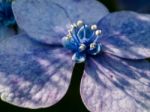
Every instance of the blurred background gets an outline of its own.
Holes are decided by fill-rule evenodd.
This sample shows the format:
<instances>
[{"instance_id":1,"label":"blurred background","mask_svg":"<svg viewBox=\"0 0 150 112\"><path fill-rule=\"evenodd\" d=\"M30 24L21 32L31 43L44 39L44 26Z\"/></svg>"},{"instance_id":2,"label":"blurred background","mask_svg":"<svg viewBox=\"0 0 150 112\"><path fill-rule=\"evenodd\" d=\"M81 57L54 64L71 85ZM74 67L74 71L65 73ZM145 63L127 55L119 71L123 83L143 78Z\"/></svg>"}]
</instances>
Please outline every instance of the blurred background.
<instances>
[{"instance_id":1,"label":"blurred background","mask_svg":"<svg viewBox=\"0 0 150 112\"><path fill-rule=\"evenodd\" d=\"M53 106L49 108L43 109L33 110L21 108L14 106L11 105L0 100L0 112L88 112L84 105L83 106L82 99L81 101L79 90L80 82L81 76L82 78L83 68L84 64L79 64L75 66L73 73L73 75L70 87L67 94L66 95L60 102ZM105 6L109 9L110 13L111 12L123 10L130 10L142 13L150 13L150 0L97 0L106 5ZM76 75L77 74L79 75Z\"/></svg>"}]
</instances>

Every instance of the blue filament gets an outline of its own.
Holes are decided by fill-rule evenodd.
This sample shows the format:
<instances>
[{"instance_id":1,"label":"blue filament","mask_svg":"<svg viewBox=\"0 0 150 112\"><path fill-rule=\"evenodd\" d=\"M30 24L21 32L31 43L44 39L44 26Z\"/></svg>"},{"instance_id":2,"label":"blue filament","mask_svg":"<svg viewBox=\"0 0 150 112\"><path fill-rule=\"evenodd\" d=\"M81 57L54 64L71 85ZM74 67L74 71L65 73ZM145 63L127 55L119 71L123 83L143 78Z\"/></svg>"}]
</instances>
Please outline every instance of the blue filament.
<instances>
[{"instance_id":1,"label":"blue filament","mask_svg":"<svg viewBox=\"0 0 150 112\"><path fill-rule=\"evenodd\" d=\"M69 33L70 34L69 36L71 37L63 37L62 41L64 46L65 47L73 52L75 54L72 57L72 61L73 59L76 63L80 63L85 61L86 60L86 56L89 55L98 55L96 54L100 53L101 49L101 43L97 43L99 42L97 41L99 36L95 33L96 31L91 29L91 27L87 25L83 24L85 25L73 27ZM94 47L91 47L91 44L94 44Z\"/></svg>"}]
</instances>

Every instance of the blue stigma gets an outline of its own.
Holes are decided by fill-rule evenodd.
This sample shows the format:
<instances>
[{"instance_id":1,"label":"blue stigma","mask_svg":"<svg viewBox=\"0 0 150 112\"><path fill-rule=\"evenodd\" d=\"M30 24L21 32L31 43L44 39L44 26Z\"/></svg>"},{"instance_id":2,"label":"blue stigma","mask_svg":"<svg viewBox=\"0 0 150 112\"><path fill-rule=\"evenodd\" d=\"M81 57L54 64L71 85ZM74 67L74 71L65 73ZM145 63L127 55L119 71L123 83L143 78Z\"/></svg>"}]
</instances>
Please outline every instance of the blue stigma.
<instances>
[{"instance_id":1,"label":"blue stigma","mask_svg":"<svg viewBox=\"0 0 150 112\"><path fill-rule=\"evenodd\" d=\"M86 60L86 56L89 55L98 55L96 54L100 53L101 49L101 43L97 43L99 42L97 41L100 36L101 32L101 30L98 30L96 25L90 25L92 26L84 24L82 21L78 21L77 24L75 24L71 25L71 27L67 36L63 37L62 41L64 46L65 47L70 50L74 53L72 57L72 60L76 62L76 63L80 63L85 61Z\"/></svg>"},{"instance_id":2,"label":"blue stigma","mask_svg":"<svg viewBox=\"0 0 150 112\"><path fill-rule=\"evenodd\" d=\"M0 23L6 26L12 26L17 23L15 22L17 21L15 21L12 9L11 5L12 1L13 0L2 0L0 3Z\"/></svg>"}]
</instances>

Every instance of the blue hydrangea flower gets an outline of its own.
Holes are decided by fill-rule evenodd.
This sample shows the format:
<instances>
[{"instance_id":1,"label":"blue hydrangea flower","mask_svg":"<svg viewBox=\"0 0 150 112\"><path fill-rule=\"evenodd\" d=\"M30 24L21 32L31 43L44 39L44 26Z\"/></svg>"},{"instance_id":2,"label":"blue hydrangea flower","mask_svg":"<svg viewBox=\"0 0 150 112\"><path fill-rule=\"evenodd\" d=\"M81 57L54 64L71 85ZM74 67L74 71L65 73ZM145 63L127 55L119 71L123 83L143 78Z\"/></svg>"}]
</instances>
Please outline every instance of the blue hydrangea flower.
<instances>
[{"instance_id":1,"label":"blue hydrangea flower","mask_svg":"<svg viewBox=\"0 0 150 112\"><path fill-rule=\"evenodd\" d=\"M11 6L12 0L0 0L0 41L6 38L7 37L9 37L15 34L15 31L10 27L16 24L16 21L15 21Z\"/></svg>"},{"instance_id":2,"label":"blue hydrangea flower","mask_svg":"<svg viewBox=\"0 0 150 112\"><path fill-rule=\"evenodd\" d=\"M109 13L107 9L101 4L95 0L35 0L16 0L13 4L13 11L18 24L26 33L21 34L13 38L9 38L1 42L0 47L0 91L2 100L18 106L29 108L42 108L51 106L58 102L66 93L70 82L72 71L75 62L81 62L85 61L85 68L80 87L80 91L83 102L90 112L150 112L150 63L144 59L150 58L150 16L133 12L122 11L122 12Z\"/></svg>"}]
</instances>

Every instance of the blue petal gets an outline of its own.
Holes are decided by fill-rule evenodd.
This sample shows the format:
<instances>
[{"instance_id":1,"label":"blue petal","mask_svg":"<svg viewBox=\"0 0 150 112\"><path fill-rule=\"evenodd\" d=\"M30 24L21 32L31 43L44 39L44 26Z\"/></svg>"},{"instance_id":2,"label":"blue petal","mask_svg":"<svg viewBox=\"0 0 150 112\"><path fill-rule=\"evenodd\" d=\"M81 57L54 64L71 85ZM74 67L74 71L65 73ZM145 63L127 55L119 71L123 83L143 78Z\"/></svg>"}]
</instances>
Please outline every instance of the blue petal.
<instances>
[{"instance_id":1,"label":"blue petal","mask_svg":"<svg viewBox=\"0 0 150 112\"><path fill-rule=\"evenodd\" d=\"M84 74L82 78L80 90L81 92L81 96L84 103L89 110L91 112L150 112L150 63L144 60L129 60L123 59L110 55L105 54L101 54L93 58L91 58L87 61Z\"/></svg>"},{"instance_id":2,"label":"blue petal","mask_svg":"<svg viewBox=\"0 0 150 112\"><path fill-rule=\"evenodd\" d=\"M65 94L68 88L70 82L73 66L73 62L72 64L70 53L64 51L66 50L58 46L52 46L44 45L35 41L34 41L24 34L22 34L18 35L18 36L5 39L4 41L0 42L0 93L1 99L5 101L14 105L23 107L28 108L42 108L51 106L58 102Z\"/></svg>"},{"instance_id":3,"label":"blue petal","mask_svg":"<svg viewBox=\"0 0 150 112\"><path fill-rule=\"evenodd\" d=\"M146 15L138 14L133 12L123 11L121 12L116 12L108 15L101 20L98 25L102 30L102 37L99 41L103 44L105 52L107 52L124 58L135 59L140 59L149 58L150 56L150 33L150 16Z\"/></svg>"},{"instance_id":4,"label":"blue petal","mask_svg":"<svg viewBox=\"0 0 150 112\"><path fill-rule=\"evenodd\" d=\"M12 6L14 14L15 17L17 22L20 27L21 28L29 34L32 38L44 43L51 44L61 44L61 38L64 36L67 31L66 27L69 23L70 20L68 18L64 10L56 4L54 3L50 0L17 0L13 2Z\"/></svg>"},{"instance_id":5,"label":"blue petal","mask_svg":"<svg viewBox=\"0 0 150 112\"><path fill-rule=\"evenodd\" d=\"M100 19L107 14L108 14L108 10L101 4L95 0L83 0L79 1L75 0L63 0L65 1L59 0L32 0L17 0L12 4L14 14L17 22L21 28L25 30L31 37L39 41L50 44L59 44L61 43L61 39L66 33L66 27L72 23L70 22L75 22L78 20L83 20L87 23L89 24L93 23L97 23L99 19Z\"/></svg>"},{"instance_id":6,"label":"blue petal","mask_svg":"<svg viewBox=\"0 0 150 112\"><path fill-rule=\"evenodd\" d=\"M91 24L96 23L103 17L107 14L109 13L107 8L102 4L99 2L95 0L51 0L58 4L65 9L72 21L73 22L77 22L75 21L82 20L86 22L84 23Z\"/></svg>"}]
</instances>

